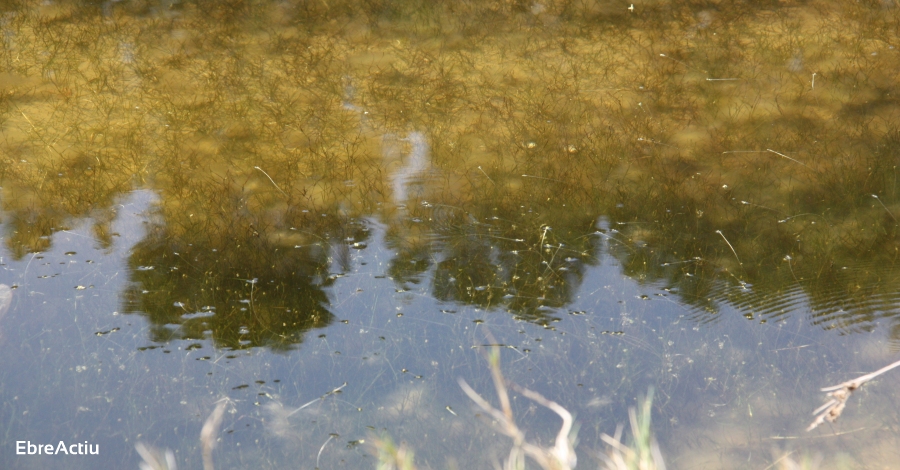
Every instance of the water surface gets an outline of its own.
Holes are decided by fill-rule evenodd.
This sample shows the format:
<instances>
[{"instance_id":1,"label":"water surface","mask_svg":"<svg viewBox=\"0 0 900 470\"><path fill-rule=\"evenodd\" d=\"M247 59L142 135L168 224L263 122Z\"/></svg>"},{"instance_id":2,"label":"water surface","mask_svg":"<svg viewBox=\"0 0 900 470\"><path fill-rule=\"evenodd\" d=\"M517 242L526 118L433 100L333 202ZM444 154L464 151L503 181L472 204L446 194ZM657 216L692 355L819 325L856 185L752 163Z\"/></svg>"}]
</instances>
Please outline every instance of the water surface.
<instances>
[{"instance_id":1,"label":"water surface","mask_svg":"<svg viewBox=\"0 0 900 470\"><path fill-rule=\"evenodd\" d=\"M838 423L805 433L824 388L897 361L900 231L898 83L900 9L892 2L737 3L657 2L628 6L602 2L198 2L14 2L3 6L0 87L0 345L7 358L0 367L2 468L137 468L136 442L172 449L180 468L202 468L198 435L218 399L230 398L214 459L218 468L363 468L377 465L369 444L386 434L414 449L419 468L483 468L508 454L509 440L495 431L458 387L458 378L493 400L493 386L483 351L498 344L508 380L538 392L572 411L579 423L579 469L599 466L600 434L613 433L641 394L654 387L653 426L669 468L761 468L822 457L821 468L886 468L898 460L897 376L888 374L856 393ZM516 394L513 409L530 439L550 446L560 424L555 414ZM100 456L16 456L15 441L99 443Z\"/></svg>"}]
</instances>

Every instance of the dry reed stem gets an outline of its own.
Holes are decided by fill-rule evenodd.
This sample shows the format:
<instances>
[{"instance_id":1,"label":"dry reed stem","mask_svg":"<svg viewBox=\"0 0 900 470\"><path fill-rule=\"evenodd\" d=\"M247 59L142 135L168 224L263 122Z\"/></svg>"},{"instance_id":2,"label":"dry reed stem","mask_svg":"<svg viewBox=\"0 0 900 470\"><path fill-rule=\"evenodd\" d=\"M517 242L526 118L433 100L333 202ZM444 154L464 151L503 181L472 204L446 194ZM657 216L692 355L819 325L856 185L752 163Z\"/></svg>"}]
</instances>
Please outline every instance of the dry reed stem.
<instances>
[{"instance_id":1,"label":"dry reed stem","mask_svg":"<svg viewBox=\"0 0 900 470\"><path fill-rule=\"evenodd\" d=\"M501 405L502 411L495 408L470 387L463 379L457 380L460 386L470 399L498 422L498 431L513 439L514 444L504 466L508 470L524 467L522 452L540 465L544 470L570 470L576 467L577 457L574 451L574 437L572 436L573 420L571 415L565 408L535 392L505 381L499 366L499 348L494 345L488 357L495 386ZM528 398L558 414L564 421L556 438L554 447L549 449L527 442L523 433L515 423L510 404L507 389L508 385Z\"/></svg>"},{"instance_id":2,"label":"dry reed stem","mask_svg":"<svg viewBox=\"0 0 900 470\"><path fill-rule=\"evenodd\" d=\"M527 389L518 387L514 384L509 384L514 388L528 398L557 413L563 421L563 423L556 437L554 446L550 451L550 455L560 462L568 464L569 468L575 468L576 458L573 446L573 439L568 438L573 428L573 419L570 412L558 404L547 399L538 393Z\"/></svg>"},{"instance_id":3,"label":"dry reed stem","mask_svg":"<svg viewBox=\"0 0 900 470\"><path fill-rule=\"evenodd\" d=\"M826 420L830 422L835 422L845 408L847 401L854 391L858 389L867 382L892 369L900 366L900 361L897 361L877 371L867 374L837 385L820 389L823 392L827 392L827 396L832 397L829 401L812 412L816 416L815 420L807 427L806 431L811 431Z\"/></svg>"},{"instance_id":4,"label":"dry reed stem","mask_svg":"<svg viewBox=\"0 0 900 470\"><path fill-rule=\"evenodd\" d=\"M212 456L212 452L215 447L219 429L225 408L229 401L228 397L219 400L217 406L207 419L201 430L200 437L204 470L214 470Z\"/></svg>"}]
</instances>

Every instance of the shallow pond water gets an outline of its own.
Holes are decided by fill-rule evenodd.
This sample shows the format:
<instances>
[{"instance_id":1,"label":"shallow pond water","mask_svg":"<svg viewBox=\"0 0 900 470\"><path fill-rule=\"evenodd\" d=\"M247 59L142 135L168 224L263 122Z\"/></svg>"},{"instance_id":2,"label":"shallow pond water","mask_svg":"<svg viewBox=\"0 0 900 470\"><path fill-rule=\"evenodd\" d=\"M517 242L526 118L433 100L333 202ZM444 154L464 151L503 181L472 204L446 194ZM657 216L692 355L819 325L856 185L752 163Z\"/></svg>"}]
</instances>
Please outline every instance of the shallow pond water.
<instances>
[{"instance_id":1,"label":"shallow pond water","mask_svg":"<svg viewBox=\"0 0 900 470\"><path fill-rule=\"evenodd\" d=\"M375 468L374 441L387 436L414 452L417 468L485 468L507 457L511 443L461 389L459 380L497 404L487 352L498 346L505 378L560 404L576 417L578 468L601 467L604 442L642 396L653 390L652 427L668 468L787 468L793 461L815 468L889 468L900 459L899 373L884 374L854 394L839 420L805 432L824 396L820 391L898 360L900 284L898 76L900 9L895 2L533 2L384 2L130 1L10 2L0 7L0 136L0 338L1 468L138 468L137 444L171 450L179 468L204 468L201 430L218 403L227 398L212 460L217 468ZM512 389L511 409L529 441L551 448L561 423L557 415ZM19 455L18 442L32 443L100 446L96 455Z\"/></svg>"}]
</instances>

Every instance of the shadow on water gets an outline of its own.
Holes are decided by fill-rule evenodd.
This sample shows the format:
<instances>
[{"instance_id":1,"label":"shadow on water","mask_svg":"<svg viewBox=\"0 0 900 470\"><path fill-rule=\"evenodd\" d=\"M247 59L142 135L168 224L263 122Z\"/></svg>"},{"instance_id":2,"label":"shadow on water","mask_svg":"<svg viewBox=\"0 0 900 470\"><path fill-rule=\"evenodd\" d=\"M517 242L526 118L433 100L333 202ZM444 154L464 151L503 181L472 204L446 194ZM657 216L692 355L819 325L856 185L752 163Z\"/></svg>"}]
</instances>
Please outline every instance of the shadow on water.
<instances>
[{"instance_id":1,"label":"shadow on water","mask_svg":"<svg viewBox=\"0 0 900 470\"><path fill-rule=\"evenodd\" d=\"M900 348L900 231L898 83L900 9L892 2L651 2L630 7L613 2L209 1L21 2L0 5L0 204L3 244L0 256L0 343L25 361L0 367L5 440L94 438L111 447L109 462L132 467L135 440L177 448L179 459L199 465L197 446L174 440L194 433L217 395L235 398L224 455L240 463L317 461L375 465L357 443L368 433L385 430L410 440L424 468L483 463L505 445L469 414L455 380L463 374L476 391L492 389L478 355L488 325L509 354L507 377L573 408L582 420L582 441L590 448L650 384L657 388L654 422L674 468L765 468L793 449L780 444L807 423L796 414L840 370L876 369ZM867 429L831 449L810 443L804 452L839 452L838 460L888 462L897 455L865 439L895 444L897 416L887 397L848 421ZM516 416L551 424L556 415L520 403ZM347 381L349 387L294 415L289 410ZM330 432L346 441L345 452L321 452ZM40 461L3 455L0 467L27 468ZM264 444L245 451L260 434L272 431ZM50 416L57 401L74 412ZM41 377L22 379L40 363Z\"/></svg>"}]
</instances>

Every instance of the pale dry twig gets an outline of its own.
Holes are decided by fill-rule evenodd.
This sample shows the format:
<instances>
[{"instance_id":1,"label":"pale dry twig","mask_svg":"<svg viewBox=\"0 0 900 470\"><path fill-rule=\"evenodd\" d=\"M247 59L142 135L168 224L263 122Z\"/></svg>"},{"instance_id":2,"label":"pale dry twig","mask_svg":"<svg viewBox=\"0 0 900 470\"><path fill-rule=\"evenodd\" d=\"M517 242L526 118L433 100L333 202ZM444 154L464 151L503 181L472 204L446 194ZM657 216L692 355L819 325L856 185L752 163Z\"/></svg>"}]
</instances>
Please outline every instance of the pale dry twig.
<instances>
[{"instance_id":1,"label":"pale dry twig","mask_svg":"<svg viewBox=\"0 0 900 470\"><path fill-rule=\"evenodd\" d=\"M826 420L830 422L835 422L845 408L847 401L853 392L858 389L867 382L892 369L900 366L900 360L876 371L837 385L820 389L823 392L827 392L827 396L831 397L828 402L816 409L813 413L816 417L814 421L807 427L806 431L811 431Z\"/></svg>"}]
</instances>

